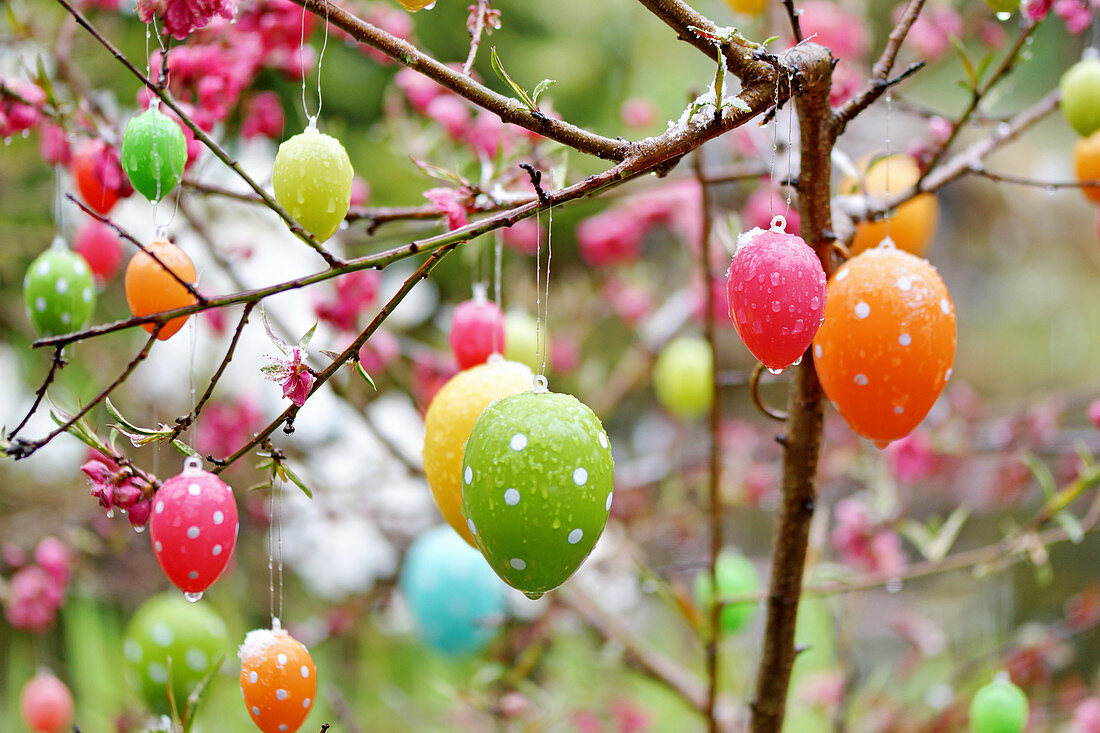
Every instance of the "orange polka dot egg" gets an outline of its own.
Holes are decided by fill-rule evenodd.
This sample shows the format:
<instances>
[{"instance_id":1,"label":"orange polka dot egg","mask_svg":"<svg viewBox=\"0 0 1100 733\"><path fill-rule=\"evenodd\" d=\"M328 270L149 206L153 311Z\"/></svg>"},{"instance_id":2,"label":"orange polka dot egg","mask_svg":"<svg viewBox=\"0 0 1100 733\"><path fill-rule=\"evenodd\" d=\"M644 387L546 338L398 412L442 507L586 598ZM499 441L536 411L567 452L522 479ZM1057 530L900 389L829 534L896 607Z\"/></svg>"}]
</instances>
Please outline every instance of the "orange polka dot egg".
<instances>
[{"instance_id":1,"label":"orange polka dot egg","mask_svg":"<svg viewBox=\"0 0 1100 733\"><path fill-rule=\"evenodd\" d=\"M949 293L937 271L925 260L896 248L888 241L855 257L839 268L830 282L823 323L814 341L813 354L822 389L851 428L881 447L908 434L923 420L937 399L950 376L956 345L956 314Z\"/></svg>"},{"instance_id":2,"label":"orange polka dot egg","mask_svg":"<svg viewBox=\"0 0 1100 733\"><path fill-rule=\"evenodd\" d=\"M316 694L316 670L310 654L306 647L280 628L276 619L273 629L260 629L249 632L239 650L238 655L241 662L240 686L247 710L254 724L264 733L292 733L300 728L312 707Z\"/></svg>"}]
</instances>

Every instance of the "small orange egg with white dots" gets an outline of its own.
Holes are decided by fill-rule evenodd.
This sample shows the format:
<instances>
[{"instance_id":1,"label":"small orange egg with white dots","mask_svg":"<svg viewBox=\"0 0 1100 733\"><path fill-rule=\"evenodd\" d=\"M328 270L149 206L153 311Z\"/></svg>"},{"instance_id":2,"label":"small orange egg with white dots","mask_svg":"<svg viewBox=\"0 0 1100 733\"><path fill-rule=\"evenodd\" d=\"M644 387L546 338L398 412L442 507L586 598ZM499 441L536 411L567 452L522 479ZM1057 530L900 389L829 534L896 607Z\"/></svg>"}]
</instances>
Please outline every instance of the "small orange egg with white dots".
<instances>
[{"instance_id":1,"label":"small orange egg with white dots","mask_svg":"<svg viewBox=\"0 0 1100 733\"><path fill-rule=\"evenodd\" d=\"M280 628L276 619L273 630L259 629L248 633L238 653L241 663L240 684L246 707L255 725L264 733L293 733L299 729L312 707L317 687L315 666L307 648Z\"/></svg>"},{"instance_id":2,"label":"small orange egg with white dots","mask_svg":"<svg viewBox=\"0 0 1100 733\"><path fill-rule=\"evenodd\" d=\"M813 348L814 363L824 392L851 428L881 447L908 434L924 419L950 378L956 345L956 313L947 288L933 266L923 259L896 248L887 240L881 245L857 255L839 268L829 283L823 323L816 336Z\"/></svg>"}]
</instances>

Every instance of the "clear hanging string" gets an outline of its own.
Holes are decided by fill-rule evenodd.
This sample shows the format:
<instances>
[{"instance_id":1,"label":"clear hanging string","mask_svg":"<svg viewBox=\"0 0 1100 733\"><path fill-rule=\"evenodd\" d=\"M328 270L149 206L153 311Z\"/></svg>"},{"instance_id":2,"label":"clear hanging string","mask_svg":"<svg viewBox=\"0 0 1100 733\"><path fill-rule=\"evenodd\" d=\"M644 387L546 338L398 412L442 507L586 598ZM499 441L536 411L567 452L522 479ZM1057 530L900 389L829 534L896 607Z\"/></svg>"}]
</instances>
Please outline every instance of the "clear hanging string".
<instances>
[{"instance_id":1,"label":"clear hanging string","mask_svg":"<svg viewBox=\"0 0 1100 733\"><path fill-rule=\"evenodd\" d=\"M775 215L774 194L776 190L775 171L778 146L778 117L780 109L780 78L777 73L774 92L774 97L775 112L772 119L772 127L773 135L769 167L769 195L768 197L770 218L774 220Z\"/></svg>"},{"instance_id":2,"label":"clear hanging string","mask_svg":"<svg viewBox=\"0 0 1100 733\"><path fill-rule=\"evenodd\" d=\"M323 0L325 9L325 20L323 44L317 60L317 112L313 115L309 115L306 98L306 82L305 47L306 3L302 4L299 57L302 77L301 86L301 95L303 111L307 118L309 128L316 128L316 122L320 115L323 104L321 85L321 72L329 34L329 5L328 0Z\"/></svg>"},{"instance_id":3,"label":"clear hanging string","mask_svg":"<svg viewBox=\"0 0 1100 733\"><path fill-rule=\"evenodd\" d=\"M269 575L269 603L271 624L273 629L279 628L279 620L282 615L283 599L282 523L281 504L280 493L273 478L271 485L271 495L269 501L268 565Z\"/></svg>"},{"instance_id":4,"label":"clear hanging string","mask_svg":"<svg viewBox=\"0 0 1100 733\"><path fill-rule=\"evenodd\" d=\"M784 214L784 220L789 216L792 200L790 183L792 179L793 171L793 123L795 114L793 102L789 107L788 114L787 139L786 143L787 147L787 169L786 176L787 184L785 194L786 208ZM787 76L788 84L788 88L793 88L793 74L788 71Z\"/></svg>"},{"instance_id":5,"label":"clear hanging string","mask_svg":"<svg viewBox=\"0 0 1100 733\"><path fill-rule=\"evenodd\" d=\"M494 231L494 260L493 289L494 301L499 312L503 313L502 296L501 290L502 286L502 267L503 241L500 229ZM494 328L493 335L493 349L494 353L502 353L504 349L504 344L498 342L499 332Z\"/></svg>"},{"instance_id":6,"label":"clear hanging string","mask_svg":"<svg viewBox=\"0 0 1100 733\"><path fill-rule=\"evenodd\" d=\"M886 197L888 203L892 193L890 181L891 153L891 129L892 95L889 89L885 93L885 158L883 162ZM884 212L884 237L882 243L888 247L895 246L890 236L890 227L891 211L887 202Z\"/></svg>"},{"instance_id":7,"label":"clear hanging string","mask_svg":"<svg viewBox=\"0 0 1100 733\"><path fill-rule=\"evenodd\" d=\"M536 374L534 381L536 391L543 391L547 390L546 367L549 341L548 334L549 329L548 318L549 313L548 302L552 255L553 206L547 208L548 217L547 238L547 252L545 285L542 284L541 225L537 231L536 242ZM536 213L536 224L540 223Z\"/></svg>"},{"instance_id":8,"label":"clear hanging string","mask_svg":"<svg viewBox=\"0 0 1100 733\"><path fill-rule=\"evenodd\" d=\"M177 189L173 198L173 207L167 221L162 224L159 220L159 208L161 201L158 179L158 198L153 203L153 217L157 239L166 239L168 230L178 214L181 191ZM170 68L167 57L169 49L166 45L157 25L156 15L154 14L151 21L151 26L156 37L162 56L165 72L164 83L166 87L170 76ZM152 80L151 58L149 50L149 24L146 29L147 76ZM150 109L159 110L160 106L160 97L155 94L150 99ZM158 69L156 81L159 86L160 81ZM158 159L157 165L161 164Z\"/></svg>"}]
</instances>

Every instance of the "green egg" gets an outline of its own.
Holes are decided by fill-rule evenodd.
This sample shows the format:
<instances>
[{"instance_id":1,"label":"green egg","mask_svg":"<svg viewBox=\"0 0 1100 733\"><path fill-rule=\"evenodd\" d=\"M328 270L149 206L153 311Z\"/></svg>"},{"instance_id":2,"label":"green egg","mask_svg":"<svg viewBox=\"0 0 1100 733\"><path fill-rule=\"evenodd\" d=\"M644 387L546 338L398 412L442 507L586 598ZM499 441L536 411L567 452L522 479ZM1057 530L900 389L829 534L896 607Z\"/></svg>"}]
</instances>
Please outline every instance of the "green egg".
<instances>
[{"instance_id":1,"label":"green egg","mask_svg":"<svg viewBox=\"0 0 1100 733\"><path fill-rule=\"evenodd\" d=\"M707 412L713 401L713 356L709 345L702 337L684 336L672 340L663 348L656 361L653 373L654 387L658 401L671 413L681 418L690 419L698 418Z\"/></svg>"},{"instance_id":2,"label":"green egg","mask_svg":"<svg viewBox=\"0 0 1100 733\"><path fill-rule=\"evenodd\" d=\"M338 229L349 209L354 171L349 158L343 146L337 139L319 132L312 125L303 132L282 143L275 159L272 177L276 201L307 230L322 242L330 238Z\"/></svg>"},{"instance_id":3,"label":"green egg","mask_svg":"<svg viewBox=\"0 0 1100 733\"><path fill-rule=\"evenodd\" d=\"M149 200L155 202L160 200L177 186L182 177L187 160L187 148L186 139L179 125L157 109L152 108L131 119L124 132L120 156L122 166L132 186Z\"/></svg>"},{"instance_id":4,"label":"green egg","mask_svg":"<svg viewBox=\"0 0 1100 733\"><path fill-rule=\"evenodd\" d=\"M182 708L188 695L222 657L232 652L225 623L210 607L202 602L191 603L177 593L154 596L142 605L131 620L124 639L123 650L128 669L143 697L155 711L168 710L167 684L170 670L173 694L178 708Z\"/></svg>"},{"instance_id":5,"label":"green egg","mask_svg":"<svg viewBox=\"0 0 1100 733\"><path fill-rule=\"evenodd\" d=\"M463 514L479 548L495 572L507 583L534 599L564 583L589 555L606 525L612 501L614 467L608 438L598 418L589 408L570 395L535 390L505 397L490 404L476 420L465 449L462 473Z\"/></svg>"},{"instance_id":6,"label":"green egg","mask_svg":"<svg viewBox=\"0 0 1100 733\"><path fill-rule=\"evenodd\" d=\"M24 301L29 320L40 335L47 336L69 333L78 330L88 323L95 306L96 297L92 273L84 259L79 255L63 247L54 246L35 259L29 267L24 279Z\"/></svg>"},{"instance_id":7,"label":"green egg","mask_svg":"<svg viewBox=\"0 0 1100 733\"><path fill-rule=\"evenodd\" d=\"M1066 119L1079 135L1087 137L1100 129L1100 59L1093 56L1087 56L1068 69L1061 78L1060 85L1062 96L1060 105Z\"/></svg>"},{"instance_id":8,"label":"green egg","mask_svg":"<svg viewBox=\"0 0 1100 733\"><path fill-rule=\"evenodd\" d=\"M1025 730L1029 715L1029 707L1026 694L1005 677L994 680L979 690L973 698L970 709L970 730L974 733L1021 733Z\"/></svg>"},{"instance_id":9,"label":"green egg","mask_svg":"<svg viewBox=\"0 0 1100 733\"><path fill-rule=\"evenodd\" d=\"M996 13L1011 13L1017 10L1020 5L1020 0L985 0L986 4Z\"/></svg>"},{"instance_id":10,"label":"green egg","mask_svg":"<svg viewBox=\"0 0 1100 733\"><path fill-rule=\"evenodd\" d=\"M508 312L505 316L505 324L504 355L507 360L524 364L534 370L539 369L536 362L537 346L537 325L535 319L525 311L514 310Z\"/></svg>"},{"instance_id":11,"label":"green egg","mask_svg":"<svg viewBox=\"0 0 1100 733\"><path fill-rule=\"evenodd\" d=\"M724 551L718 558L716 572L720 594L724 597L736 596L760 591L761 583L757 569L751 560L739 554ZM724 606L719 617L720 628L725 632L734 633L743 629L750 624L756 614L759 603L740 603ZM697 604L708 614L714 599L713 582L709 572L705 570L697 573L694 584L694 596Z\"/></svg>"}]
</instances>

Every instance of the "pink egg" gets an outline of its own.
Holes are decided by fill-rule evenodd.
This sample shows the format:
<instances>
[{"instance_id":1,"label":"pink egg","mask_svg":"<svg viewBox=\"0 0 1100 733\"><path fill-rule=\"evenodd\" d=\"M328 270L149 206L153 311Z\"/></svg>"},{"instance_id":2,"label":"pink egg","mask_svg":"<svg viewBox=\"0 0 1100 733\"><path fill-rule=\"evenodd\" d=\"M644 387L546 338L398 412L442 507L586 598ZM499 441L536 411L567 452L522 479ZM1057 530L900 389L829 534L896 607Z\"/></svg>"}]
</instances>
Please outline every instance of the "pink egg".
<instances>
[{"instance_id":1,"label":"pink egg","mask_svg":"<svg viewBox=\"0 0 1100 733\"><path fill-rule=\"evenodd\" d=\"M494 353L504 353L504 316L499 307L482 295L460 303L453 312L449 341L456 361L461 369L467 369L487 361L489 356Z\"/></svg>"},{"instance_id":2,"label":"pink egg","mask_svg":"<svg viewBox=\"0 0 1100 733\"><path fill-rule=\"evenodd\" d=\"M87 261L97 283L101 285L117 273L121 265L124 253L122 244L113 229L97 221L88 221L76 231L72 248Z\"/></svg>"},{"instance_id":3,"label":"pink egg","mask_svg":"<svg viewBox=\"0 0 1100 733\"><path fill-rule=\"evenodd\" d=\"M159 564L172 582L194 600L220 577L232 557L239 527L237 507L232 489L213 474L202 470L197 459L190 459L182 473L164 482L153 498L150 524L150 538Z\"/></svg>"},{"instance_id":4,"label":"pink egg","mask_svg":"<svg viewBox=\"0 0 1100 733\"><path fill-rule=\"evenodd\" d=\"M781 226L769 230L755 229L741 235L728 273L727 286L729 313L741 338L752 354L768 368L776 372L796 362L808 348L822 322L827 291L825 274L817 255L799 236L785 233Z\"/></svg>"},{"instance_id":5,"label":"pink egg","mask_svg":"<svg viewBox=\"0 0 1100 733\"><path fill-rule=\"evenodd\" d=\"M51 673L47 671L40 671L37 675L27 682L21 693L20 706L23 718L28 728L35 733L62 733L68 730L72 722L74 710L73 697L65 684Z\"/></svg>"}]
</instances>

